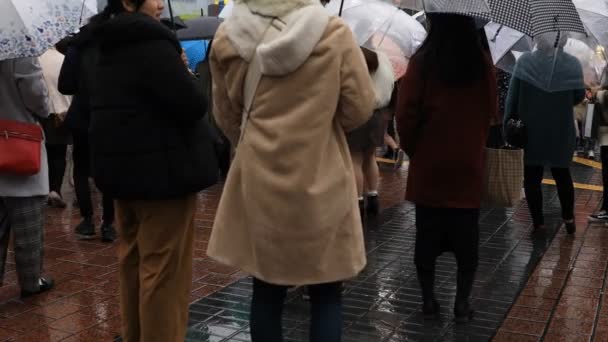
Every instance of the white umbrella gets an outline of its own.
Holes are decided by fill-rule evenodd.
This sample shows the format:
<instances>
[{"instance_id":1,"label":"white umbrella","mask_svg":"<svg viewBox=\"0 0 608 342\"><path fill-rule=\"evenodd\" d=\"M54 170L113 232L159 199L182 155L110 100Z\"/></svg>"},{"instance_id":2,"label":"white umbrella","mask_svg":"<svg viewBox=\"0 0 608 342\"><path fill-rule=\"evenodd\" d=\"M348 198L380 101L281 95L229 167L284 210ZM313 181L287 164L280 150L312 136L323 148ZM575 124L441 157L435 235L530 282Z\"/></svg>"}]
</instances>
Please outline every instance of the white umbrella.
<instances>
[{"instance_id":1,"label":"white umbrella","mask_svg":"<svg viewBox=\"0 0 608 342\"><path fill-rule=\"evenodd\" d=\"M384 52L392 62L395 75L398 79L405 73L409 59L423 42L426 37L426 30L417 20L390 4L376 0L344 0L342 17L352 30L359 45L370 49ZM337 15L342 4L341 0L333 0L326 7L330 14Z\"/></svg>"},{"instance_id":2,"label":"white umbrella","mask_svg":"<svg viewBox=\"0 0 608 342\"><path fill-rule=\"evenodd\" d=\"M22 57L32 57L39 56L63 38L77 31L85 19L96 13L96 0L0 0L0 50L0 60L12 59Z\"/></svg>"}]
</instances>

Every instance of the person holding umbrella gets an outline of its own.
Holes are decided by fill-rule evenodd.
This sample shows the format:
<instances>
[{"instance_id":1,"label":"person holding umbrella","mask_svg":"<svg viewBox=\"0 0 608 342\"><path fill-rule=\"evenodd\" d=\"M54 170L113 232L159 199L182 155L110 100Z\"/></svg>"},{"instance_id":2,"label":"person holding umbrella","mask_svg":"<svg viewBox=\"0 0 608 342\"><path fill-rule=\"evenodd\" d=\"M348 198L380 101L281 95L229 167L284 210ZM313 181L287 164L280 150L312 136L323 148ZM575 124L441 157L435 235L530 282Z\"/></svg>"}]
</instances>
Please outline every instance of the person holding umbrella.
<instances>
[{"instance_id":1,"label":"person holding umbrella","mask_svg":"<svg viewBox=\"0 0 608 342\"><path fill-rule=\"evenodd\" d=\"M574 106L583 101L585 97L585 89L582 65L575 57L563 51L568 39L566 35L561 33L545 33L534 38L537 45L536 51L522 55L517 62L509 89L506 106L505 125L510 119L518 118L525 124L527 139L524 149L524 188L535 231L544 228L543 199L541 186L545 167L550 168L557 185L559 198L562 209L562 218L568 234L574 234L576 230L574 211L574 187L570 169L576 143L576 133L574 119ZM550 84L555 90L540 87Z\"/></svg>"},{"instance_id":2,"label":"person holding umbrella","mask_svg":"<svg viewBox=\"0 0 608 342\"><path fill-rule=\"evenodd\" d=\"M470 297L478 263L479 221L485 166L485 147L490 125L497 117L497 86L493 63L482 45L475 23L472 18L453 14L428 13L430 28L428 36L420 49L413 56L401 85L396 112L397 126L403 148L410 158L406 199L416 204L416 229L415 262L423 298L423 312L426 318L436 318L439 314L439 304L434 296L435 259L444 252L449 250L455 254L458 266L456 300L453 308L456 322L463 323L471 319Z\"/></svg>"},{"instance_id":3,"label":"person holding umbrella","mask_svg":"<svg viewBox=\"0 0 608 342\"><path fill-rule=\"evenodd\" d=\"M356 276L366 264L362 225L359 213L353 164L345 135L368 122L373 112L375 99L373 84L362 52L351 31L342 20L330 16L317 0L247 0L235 2L233 14L222 25L216 34L210 58L214 87L214 115L218 125L237 149L222 195L209 242L208 255L219 262L239 268L254 276L250 323L252 342L283 342L281 319L288 288L292 286L308 286L311 302L310 341L340 341L342 332L342 282ZM256 90L250 86L255 75L259 76Z\"/></svg>"}]
</instances>

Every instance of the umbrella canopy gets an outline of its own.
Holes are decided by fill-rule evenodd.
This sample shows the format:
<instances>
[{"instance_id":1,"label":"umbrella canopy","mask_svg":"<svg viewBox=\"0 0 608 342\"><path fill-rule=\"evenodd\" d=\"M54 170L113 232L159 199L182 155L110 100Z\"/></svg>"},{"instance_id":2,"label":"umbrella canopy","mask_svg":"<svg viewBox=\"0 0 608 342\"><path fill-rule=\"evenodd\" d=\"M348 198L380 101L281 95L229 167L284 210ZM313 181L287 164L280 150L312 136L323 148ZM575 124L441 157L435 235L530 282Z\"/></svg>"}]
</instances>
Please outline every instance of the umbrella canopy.
<instances>
[{"instance_id":1,"label":"umbrella canopy","mask_svg":"<svg viewBox=\"0 0 608 342\"><path fill-rule=\"evenodd\" d=\"M189 65L190 70L196 70L198 64L204 61L207 55L207 50L210 42L203 40L198 40L196 41L181 41L180 43L186 54L188 59Z\"/></svg>"},{"instance_id":2,"label":"umbrella canopy","mask_svg":"<svg viewBox=\"0 0 608 342\"><path fill-rule=\"evenodd\" d=\"M490 8L486 0L383 0L401 8L407 8L413 10L440 13L445 13L464 14L469 15L477 13L490 13Z\"/></svg>"},{"instance_id":3,"label":"umbrella canopy","mask_svg":"<svg viewBox=\"0 0 608 342\"><path fill-rule=\"evenodd\" d=\"M225 19L231 16L234 6L234 2L229 2L229 3L225 5L221 12L219 14L219 18Z\"/></svg>"},{"instance_id":4,"label":"umbrella canopy","mask_svg":"<svg viewBox=\"0 0 608 342\"><path fill-rule=\"evenodd\" d=\"M547 32L538 34L533 38L515 30L495 23L487 24L486 29L494 61L498 67L546 91L560 91L584 86L589 87L598 86L605 82L607 64L606 49L608 30L608 0L574 0L575 8L578 12L587 34L578 33L579 29L568 32ZM583 72L573 72L577 69ZM520 60L523 55L524 59Z\"/></svg>"},{"instance_id":5,"label":"umbrella canopy","mask_svg":"<svg viewBox=\"0 0 608 342\"><path fill-rule=\"evenodd\" d=\"M584 34L586 33L584 26L575 6L571 0L489 0L491 11L490 13L484 13L480 15L486 19L504 25L533 37L550 32L576 32Z\"/></svg>"},{"instance_id":6,"label":"umbrella canopy","mask_svg":"<svg viewBox=\"0 0 608 342\"><path fill-rule=\"evenodd\" d=\"M602 84L605 80L605 71L608 65L608 59L598 43L593 37L574 33L565 34L557 33L547 33L531 38L511 29L502 28L494 41L489 38L493 58L497 67L541 89L550 92L596 87ZM485 28L488 35L495 34L498 25L492 23Z\"/></svg>"},{"instance_id":7,"label":"umbrella canopy","mask_svg":"<svg viewBox=\"0 0 608 342\"><path fill-rule=\"evenodd\" d=\"M608 0L574 0L574 3L589 34L594 36L597 41L601 44L604 50L608 49Z\"/></svg>"},{"instance_id":8,"label":"umbrella canopy","mask_svg":"<svg viewBox=\"0 0 608 342\"><path fill-rule=\"evenodd\" d=\"M415 52L427 36L424 28L418 21L392 5L379 0L345 0L343 10L342 17L352 30L359 45L375 51L382 51L387 55L393 64L393 68L397 78L403 76L407 67L408 60ZM341 0L332 0L325 8L334 16L340 12Z\"/></svg>"},{"instance_id":9,"label":"umbrella canopy","mask_svg":"<svg viewBox=\"0 0 608 342\"><path fill-rule=\"evenodd\" d=\"M177 31L177 36L179 40L208 40L213 38L216 32L223 20L219 18L215 17L201 17L186 21L185 24L187 28Z\"/></svg>"},{"instance_id":10,"label":"umbrella canopy","mask_svg":"<svg viewBox=\"0 0 608 342\"><path fill-rule=\"evenodd\" d=\"M12 59L22 57L30 57L39 56L63 38L77 31L83 21L96 13L96 4L94 0L0 0L0 7L0 55L0 60Z\"/></svg>"}]
</instances>

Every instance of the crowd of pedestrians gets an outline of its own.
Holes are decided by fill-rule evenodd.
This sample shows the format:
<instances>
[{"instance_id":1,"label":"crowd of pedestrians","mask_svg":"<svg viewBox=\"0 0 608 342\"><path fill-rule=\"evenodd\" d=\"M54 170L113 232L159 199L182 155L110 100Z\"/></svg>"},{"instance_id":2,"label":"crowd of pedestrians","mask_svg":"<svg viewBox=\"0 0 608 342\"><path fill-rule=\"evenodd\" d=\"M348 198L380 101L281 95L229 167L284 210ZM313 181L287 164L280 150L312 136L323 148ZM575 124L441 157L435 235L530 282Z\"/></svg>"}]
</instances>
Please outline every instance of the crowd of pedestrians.
<instances>
[{"instance_id":1,"label":"crowd of pedestrians","mask_svg":"<svg viewBox=\"0 0 608 342\"><path fill-rule=\"evenodd\" d=\"M457 291L453 311L457 323L468 322L473 316L470 299L478 263L479 221L483 187L485 147L503 144L499 127L516 115L527 127L524 189L535 231L544 229L542 182L545 167L550 169L556 181L566 231L575 233L574 190L570 169L577 142L573 108L586 98L585 88L550 93L517 76L497 75L485 41L473 18L454 14L427 14L428 37L411 59L404 78L396 80L388 56L358 44L347 24L328 14L318 0L243 0L236 3L232 13L215 34L210 59L214 98L206 98L174 33L159 22L165 6L163 0L108 0L107 6L75 35L67 38L41 57L0 61L0 119L43 124L45 135L40 172L30 176L0 173L0 281L4 275L10 233L14 235L15 262L23 298L53 289L54 280L42 278L44 207L66 208L61 188L72 180L82 220L73 230L80 239L93 239L98 229L103 242L112 242L119 236L118 253L123 341L183 341L187 330L197 193L215 184L220 174L211 122L224 133L234 150L209 243L208 256L220 262L241 269L254 277L250 323L253 342L282 342L282 311L289 287L308 286L311 304L311 342L340 341L342 323L342 284L358 275L366 265L363 217L379 215L379 171L376 159L378 148L387 144L399 166L406 154L410 162L405 199L416 205L415 263L421 288L425 319L437 319L440 307L434 293L435 259L445 252L454 252L458 264ZM525 73L556 42L538 41L539 51L521 57L515 69ZM587 99L596 103L601 118L608 118L608 90L589 89ZM91 177L102 195L102 222L97 230L91 196ZM608 221L608 193L604 193L604 207L590 219ZM608 158L605 124L600 127L601 159ZM581 72L577 60L561 51L571 68L563 73ZM387 132L394 116L396 123L395 141ZM73 161L73 173L66 167L70 149Z\"/></svg>"}]
</instances>

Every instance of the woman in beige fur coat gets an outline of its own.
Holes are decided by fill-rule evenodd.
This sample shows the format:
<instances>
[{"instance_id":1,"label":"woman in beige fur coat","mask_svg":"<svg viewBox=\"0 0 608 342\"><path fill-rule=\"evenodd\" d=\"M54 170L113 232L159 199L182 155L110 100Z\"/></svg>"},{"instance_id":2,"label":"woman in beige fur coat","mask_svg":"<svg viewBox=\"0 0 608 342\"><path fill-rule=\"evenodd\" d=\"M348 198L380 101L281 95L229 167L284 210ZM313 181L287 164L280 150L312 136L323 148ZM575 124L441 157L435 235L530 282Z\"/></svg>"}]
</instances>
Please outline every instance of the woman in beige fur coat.
<instances>
[{"instance_id":1,"label":"woman in beige fur coat","mask_svg":"<svg viewBox=\"0 0 608 342\"><path fill-rule=\"evenodd\" d=\"M253 342L281 342L281 313L288 285L309 285L313 310L311 341L339 341L341 328L341 281L354 277L364 268L366 261L361 223L358 208L354 174L345 134L366 123L373 112L374 92L362 53L350 31L342 20L330 17L317 0L236 0L232 16L223 23L215 37L210 59L214 85L214 111L218 125L237 148L220 203L209 244L208 255L220 262L243 269L254 277L251 329ZM247 125L240 140L243 105L243 87L249 64L255 53L258 59L262 75ZM276 37L258 46L272 19L283 27Z\"/></svg>"}]
</instances>

